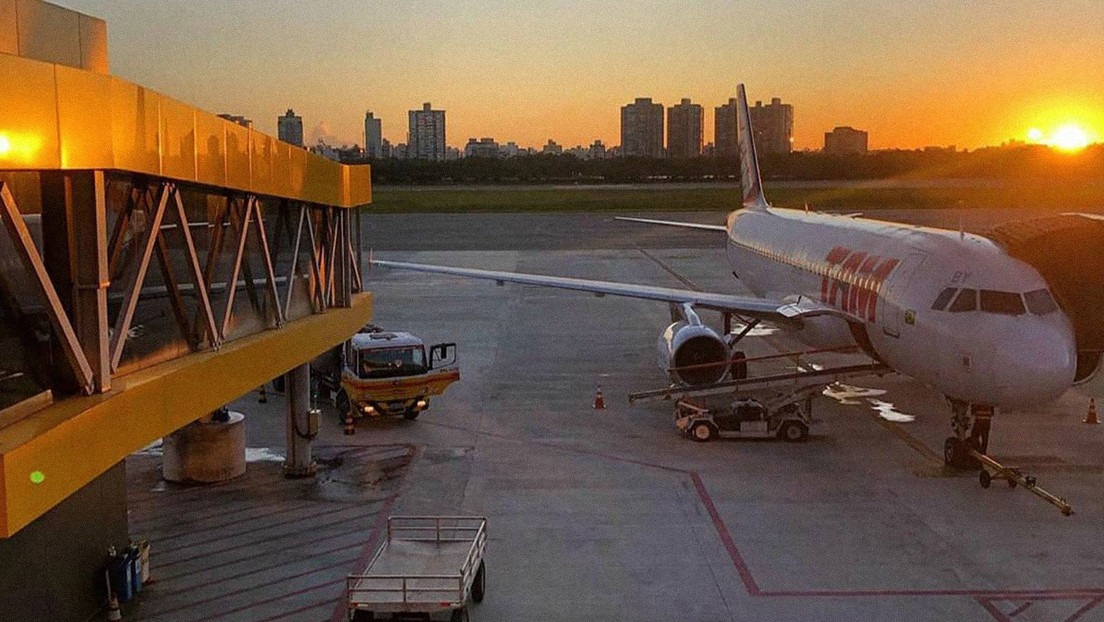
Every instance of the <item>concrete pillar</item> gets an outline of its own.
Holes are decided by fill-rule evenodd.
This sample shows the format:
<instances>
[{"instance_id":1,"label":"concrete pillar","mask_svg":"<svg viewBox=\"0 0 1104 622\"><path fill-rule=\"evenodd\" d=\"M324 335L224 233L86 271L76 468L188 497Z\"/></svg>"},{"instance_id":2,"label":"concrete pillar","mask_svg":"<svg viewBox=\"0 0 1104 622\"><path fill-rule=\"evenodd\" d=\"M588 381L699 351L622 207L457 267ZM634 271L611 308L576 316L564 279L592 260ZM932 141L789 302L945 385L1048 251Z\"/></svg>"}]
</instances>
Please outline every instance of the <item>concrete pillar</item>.
<instances>
[{"instance_id":1,"label":"concrete pillar","mask_svg":"<svg viewBox=\"0 0 1104 622\"><path fill-rule=\"evenodd\" d=\"M209 417L192 423L164 438L163 449L163 476L167 481L209 483L225 481L244 474L246 469L244 415L238 412L231 411L224 417Z\"/></svg>"},{"instance_id":2,"label":"concrete pillar","mask_svg":"<svg viewBox=\"0 0 1104 622\"><path fill-rule=\"evenodd\" d=\"M286 477L310 477L316 473L316 465L311 456L311 443L317 432L317 413L312 413L310 397L310 366L308 362L293 369L287 375L287 412L286 453L284 472Z\"/></svg>"}]
</instances>

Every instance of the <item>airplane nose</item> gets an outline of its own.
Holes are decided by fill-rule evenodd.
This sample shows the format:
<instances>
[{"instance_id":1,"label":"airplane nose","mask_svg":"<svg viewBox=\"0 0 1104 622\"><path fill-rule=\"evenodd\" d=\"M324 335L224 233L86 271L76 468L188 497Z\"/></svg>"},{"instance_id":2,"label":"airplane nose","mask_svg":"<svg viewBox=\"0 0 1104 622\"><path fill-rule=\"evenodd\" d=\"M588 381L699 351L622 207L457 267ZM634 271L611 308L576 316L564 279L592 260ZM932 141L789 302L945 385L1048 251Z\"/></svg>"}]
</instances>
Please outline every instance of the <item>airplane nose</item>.
<instances>
[{"instance_id":1,"label":"airplane nose","mask_svg":"<svg viewBox=\"0 0 1104 622\"><path fill-rule=\"evenodd\" d=\"M1076 369L1076 345L1072 331L1068 325L1053 325L1035 322L1017 335L1010 336L1017 346L999 349L998 362L1004 369L1006 382L1005 389L1010 402L1038 404L1055 399L1072 386Z\"/></svg>"}]
</instances>

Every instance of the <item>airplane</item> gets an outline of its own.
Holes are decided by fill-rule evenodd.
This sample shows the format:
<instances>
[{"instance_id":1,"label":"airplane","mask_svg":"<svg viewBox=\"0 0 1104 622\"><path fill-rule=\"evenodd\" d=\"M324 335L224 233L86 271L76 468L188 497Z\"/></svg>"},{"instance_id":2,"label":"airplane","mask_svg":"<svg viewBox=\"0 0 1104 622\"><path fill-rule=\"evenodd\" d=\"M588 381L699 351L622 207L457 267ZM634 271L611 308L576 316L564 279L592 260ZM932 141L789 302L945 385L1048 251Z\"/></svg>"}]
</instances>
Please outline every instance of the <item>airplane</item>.
<instances>
[{"instance_id":1,"label":"airplane","mask_svg":"<svg viewBox=\"0 0 1104 622\"><path fill-rule=\"evenodd\" d=\"M557 288L669 302L674 322L659 337L659 361L675 385L711 385L734 375L732 335L723 336L701 322L697 309L715 310L731 316L771 322L814 349L857 347L872 359L938 390L951 403L953 436L946 439L943 458L950 467L977 467L968 450L986 453L991 419L998 409L1020 408L1052 401L1074 385L1100 375L1104 335L1098 315L1101 295L1086 301L1079 288L1060 276L1061 266L1008 230L1004 241L965 232L885 222L848 215L836 215L771 207L764 195L744 84L737 86L737 128L741 170L742 206L729 214L725 226L638 218L620 218L631 221L703 230L725 235L726 255L734 276L754 295L747 296L560 277L369 259L376 266ZM1104 226L1100 215L1066 214L1066 227ZM1062 287L1057 298L1043 271Z\"/></svg>"}]
</instances>

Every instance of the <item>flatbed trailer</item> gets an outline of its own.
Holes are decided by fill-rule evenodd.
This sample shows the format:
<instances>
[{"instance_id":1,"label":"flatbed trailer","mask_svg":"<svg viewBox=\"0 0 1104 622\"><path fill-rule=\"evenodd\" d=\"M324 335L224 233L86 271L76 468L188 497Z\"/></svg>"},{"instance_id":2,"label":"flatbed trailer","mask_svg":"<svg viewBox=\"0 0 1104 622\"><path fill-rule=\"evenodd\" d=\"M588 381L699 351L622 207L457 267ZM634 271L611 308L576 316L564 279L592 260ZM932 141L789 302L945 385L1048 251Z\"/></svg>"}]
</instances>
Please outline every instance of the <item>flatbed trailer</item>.
<instances>
[{"instance_id":1,"label":"flatbed trailer","mask_svg":"<svg viewBox=\"0 0 1104 622\"><path fill-rule=\"evenodd\" d=\"M393 516L387 520L387 537L362 573L347 576L346 595L349 621L378 620L382 614L400 615L421 614L427 619L433 614L450 613L452 622L468 621L468 600L479 604L485 595L486 579L484 557L486 538L486 517L436 516Z\"/></svg>"}]
</instances>

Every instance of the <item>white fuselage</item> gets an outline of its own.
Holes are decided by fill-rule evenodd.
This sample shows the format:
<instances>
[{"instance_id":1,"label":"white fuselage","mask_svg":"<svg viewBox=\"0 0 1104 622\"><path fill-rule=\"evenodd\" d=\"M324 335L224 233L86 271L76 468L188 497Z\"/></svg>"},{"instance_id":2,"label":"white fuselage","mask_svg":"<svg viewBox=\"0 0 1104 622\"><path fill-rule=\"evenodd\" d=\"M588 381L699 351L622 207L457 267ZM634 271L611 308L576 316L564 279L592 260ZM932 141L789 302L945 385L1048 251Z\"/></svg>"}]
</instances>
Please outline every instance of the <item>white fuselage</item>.
<instances>
[{"instance_id":1,"label":"white fuselage","mask_svg":"<svg viewBox=\"0 0 1104 622\"><path fill-rule=\"evenodd\" d=\"M950 398L976 404L1008 408L1040 403L1056 398L1073 384L1077 352L1071 322L1053 303L1044 279L1033 267L1008 255L988 238L952 231L896 224L865 219L777 209L739 209L728 216L727 254L740 281L757 296L797 302L800 297L833 307L841 314L807 318L795 336L814 348L858 345L896 370L933 387ZM966 310L968 293L976 290L977 309ZM939 309L932 306L946 289L949 297ZM956 306L953 299L961 293L965 299Z\"/></svg>"}]
</instances>

